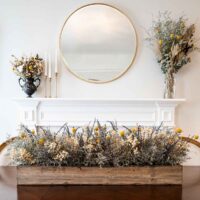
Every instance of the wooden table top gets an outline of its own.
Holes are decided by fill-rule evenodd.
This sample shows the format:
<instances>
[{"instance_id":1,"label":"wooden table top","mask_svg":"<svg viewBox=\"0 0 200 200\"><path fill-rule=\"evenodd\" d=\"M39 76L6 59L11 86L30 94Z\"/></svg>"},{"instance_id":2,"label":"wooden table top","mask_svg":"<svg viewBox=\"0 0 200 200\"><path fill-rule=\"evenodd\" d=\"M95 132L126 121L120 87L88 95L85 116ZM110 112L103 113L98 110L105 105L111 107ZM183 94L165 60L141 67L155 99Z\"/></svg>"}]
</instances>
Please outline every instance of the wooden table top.
<instances>
[{"instance_id":1,"label":"wooden table top","mask_svg":"<svg viewBox=\"0 0 200 200\"><path fill-rule=\"evenodd\" d=\"M183 186L118 186L16 186L16 167L0 167L0 200L68 200L66 199L73 200L200 200L200 167L183 167Z\"/></svg>"}]
</instances>

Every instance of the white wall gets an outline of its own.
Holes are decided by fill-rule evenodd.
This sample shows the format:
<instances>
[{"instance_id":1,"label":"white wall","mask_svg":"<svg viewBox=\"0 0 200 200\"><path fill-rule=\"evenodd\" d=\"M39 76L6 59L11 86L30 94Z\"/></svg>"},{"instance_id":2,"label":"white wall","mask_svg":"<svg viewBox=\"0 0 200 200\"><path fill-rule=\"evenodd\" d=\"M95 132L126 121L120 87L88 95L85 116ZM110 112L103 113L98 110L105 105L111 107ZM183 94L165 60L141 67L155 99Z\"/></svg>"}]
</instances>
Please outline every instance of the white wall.
<instances>
[{"instance_id":1,"label":"white wall","mask_svg":"<svg viewBox=\"0 0 200 200\"><path fill-rule=\"evenodd\" d=\"M0 0L0 143L5 140L7 134L15 134L16 124L16 105L12 102L12 98L25 96L18 85L17 78L12 72L9 61L12 54L20 56L24 53L26 54L35 52L42 53L48 49L52 51L55 49L56 41L60 29L65 18L71 12L80 6L89 3L95 2L87 0L23 0ZM114 0L100 1L96 2L104 2L115 6L122 10L131 18L135 25L137 31L139 42L139 46L137 56L133 66L123 77L113 82L101 85L88 83L77 79L67 71L63 65L62 72L59 82L59 96L69 98L125 98L162 97L163 93L163 77L161 73L160 68L156 62L153 52L145 44L143 40L145 36L145 28L151 26L152 14L156 15L160 11L169 10L177 16L184 12L192 22L196 22L198 31L200 30L200 0ZM200 91L199 87L200 83L200 54L195 53L192 57L192 63L180 70L177 76L177 97L186 98L187 102L181 105L177 111L177 125L183 128L187 134L196 132L200 133ZM43 96L42 86L35 96Z\"/></svg>"}]
</instances>

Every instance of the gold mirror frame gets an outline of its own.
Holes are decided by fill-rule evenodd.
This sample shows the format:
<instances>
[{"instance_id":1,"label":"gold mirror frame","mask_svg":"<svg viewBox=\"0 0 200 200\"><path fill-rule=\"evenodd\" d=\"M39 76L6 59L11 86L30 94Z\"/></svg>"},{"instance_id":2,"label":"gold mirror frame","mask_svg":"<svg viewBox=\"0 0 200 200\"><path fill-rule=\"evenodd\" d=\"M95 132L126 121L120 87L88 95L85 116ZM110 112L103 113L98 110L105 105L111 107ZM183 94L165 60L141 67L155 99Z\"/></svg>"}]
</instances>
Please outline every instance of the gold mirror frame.
<instances>
[{"instance_id":1,"label":"gold mirror frame","mask_svg":"<svg viewBox=\"0 0 200 200\"><path fill-rule=\"evenodd\" d=\"M102 3L90 3L92 4L87 4L80 7L74 11L67 17L66 18L59 34L59 39L58 43L59 49L59 53L62 60L65 65L70 73L71 73L76 77L81 80L91 83L94 83L99 84L111 82L123 76L130 68L133 64L136 57L137 52L138 48L138 39L136 31L132 21L125 13L114 6L108 4ZM98 81L88 80L80 76L72 70L71 69L69 65L68 65L66 60L61 50L61 38L63 30L68 21L75 13L83 8L90 6L92 6L93 5L100 5L107 6L116 10L126 17L129 22L131 25L133 29L135 36L136 45L135 48L135 52L129 65L123 70L122 71L119 75L115 76L113 79L105 81Z\"/></svg>"}]
</instances>

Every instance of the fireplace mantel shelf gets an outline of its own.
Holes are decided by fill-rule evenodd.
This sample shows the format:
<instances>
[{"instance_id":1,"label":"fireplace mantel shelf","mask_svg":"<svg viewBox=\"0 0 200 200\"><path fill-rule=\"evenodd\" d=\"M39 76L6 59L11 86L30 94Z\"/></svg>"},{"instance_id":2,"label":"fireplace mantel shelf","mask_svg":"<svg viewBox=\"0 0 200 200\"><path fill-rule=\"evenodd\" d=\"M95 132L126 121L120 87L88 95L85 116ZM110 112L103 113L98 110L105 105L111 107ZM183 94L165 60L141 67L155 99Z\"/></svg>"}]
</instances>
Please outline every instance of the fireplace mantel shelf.
<instances>
[{"instance_id":1,"label":"fireplace mantel shelf","mask_svg":"<svg viewBox=\"0 0 200 200\"><path fill-rule=\"evenodd\" d=\"M186 100L182 98L176 99L172 99L154 98L137 98L129 99L131 98L126 98L110 99L112 98L106 99L95 99L93 98L89 99L67 98L44 98L41 97L37 98L14 98L13 100L17 102L23 102L40 101L73 101L79 102L77 101L85 102L89 102L93 101L98 102L110 102L110 101L114 102L118 102L122 101L127 102L185 102Z\"/></svg>"},{"instance_id":2,"label":"fireplace mantel shelf","mask_svg":"<svg viewBox=\"0 0 200 200\"><path fill-rule=\"evenodd\" d=\"M133 126L137 124L145 125L150 126L159 125L162 121L165 126L175 126L175 109L177 105L185 101L185 99L164 99L158 98L122 99L80 99L58 98L15 98L14 101L18 104L19 112L19 123L22 123L28 126L52 126L57 127L62 125L66 122L74 126L85 125L96 118L102 122L106 122L108 120L112 121L117 120L119 125Z\"/></svg>"}]
</instances>

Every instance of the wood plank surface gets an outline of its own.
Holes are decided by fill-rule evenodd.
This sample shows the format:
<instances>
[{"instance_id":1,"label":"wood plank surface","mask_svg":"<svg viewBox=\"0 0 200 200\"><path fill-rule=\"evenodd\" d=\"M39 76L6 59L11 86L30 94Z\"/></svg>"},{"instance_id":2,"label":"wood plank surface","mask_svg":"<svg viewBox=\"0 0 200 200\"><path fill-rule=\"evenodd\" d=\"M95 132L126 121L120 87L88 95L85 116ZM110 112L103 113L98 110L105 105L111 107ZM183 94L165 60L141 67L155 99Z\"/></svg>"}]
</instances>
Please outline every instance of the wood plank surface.
<instances>
[{"instance_id":1,"label":"wood plank surface","mask_svg":"<svg viewBox=\"0 0 200 200\"><path fill-rule=\"evenodd\" d=\"M71 167L22 167L21 166L17 168L17 179L18 185L151 185L178 185L182 184L182 166L170 166L148 167L131 167L107 168L85 167L81 168Z\"/></svg>"}]
</instances>

